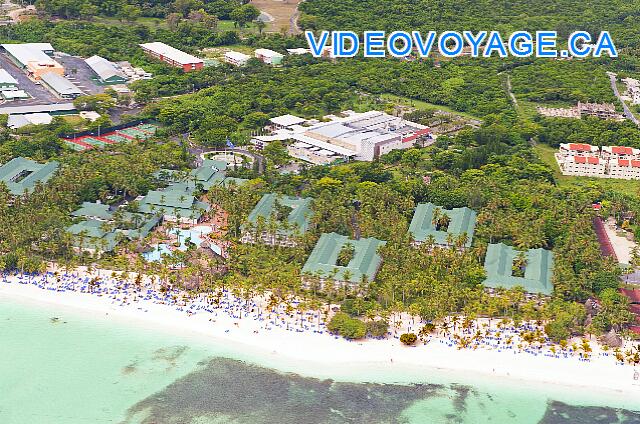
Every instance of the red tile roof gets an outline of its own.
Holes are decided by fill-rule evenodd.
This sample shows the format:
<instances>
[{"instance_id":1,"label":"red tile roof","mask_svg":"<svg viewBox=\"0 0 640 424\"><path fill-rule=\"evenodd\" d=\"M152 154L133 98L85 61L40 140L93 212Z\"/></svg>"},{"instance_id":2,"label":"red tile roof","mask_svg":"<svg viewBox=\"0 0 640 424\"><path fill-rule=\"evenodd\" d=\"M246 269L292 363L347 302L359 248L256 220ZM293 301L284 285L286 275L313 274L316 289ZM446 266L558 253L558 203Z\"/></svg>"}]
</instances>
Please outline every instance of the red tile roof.
<instances>
[{"instance_id":1,"label":"red tile roof","mask_svg":"<svg viewBox=\"0 0 640 424\"><path fill-rule=\"evenodd\" d=\"M619 159L618 162L618 166L621 166L628 167L630 162L628 159Z\"/></svg>"},{"instance_id":2,"label":"red tile roof","mask_svg":"<svg viewBox=\"0 0 640 424\"><path fill-rule=\"evenodd\" d=\"M629 147L615 146L611 146L611 150L613 154L623 155L632 155L633 153L633 149Z\"/></svg>"},{"instance_id":3,"label":"red tile roof","mask_svg":"<svg viewBox=\"0 0 640 424\"><path fill-rule=\"evenodd\" d=\"M637 168L639 168L640 166L640 160L631 160L631 166Z\"/></svg>"},{"instance_id":4,"label":"red tile roof","mask_svg":"<svg viewBox=\"0 0 640 424\"><path fill-rule=\"evenodd\" d=\"M582 143L571 143L569 144L569 148L570 150L579 151L589 152L592 150L592 146L588 144Z\"/></svg>"},{"instance_id":5,"label":"red tile roof","mask_svg":"<svg viewBox=\"0 0 640 424\"><path fill-rule=\"evenodd\" d=\"M595 165L599 164L599 158L594 157L576 156L574 157L575 163L584 164L588 163L591 164Z\"/></svg>"}]
</instances>

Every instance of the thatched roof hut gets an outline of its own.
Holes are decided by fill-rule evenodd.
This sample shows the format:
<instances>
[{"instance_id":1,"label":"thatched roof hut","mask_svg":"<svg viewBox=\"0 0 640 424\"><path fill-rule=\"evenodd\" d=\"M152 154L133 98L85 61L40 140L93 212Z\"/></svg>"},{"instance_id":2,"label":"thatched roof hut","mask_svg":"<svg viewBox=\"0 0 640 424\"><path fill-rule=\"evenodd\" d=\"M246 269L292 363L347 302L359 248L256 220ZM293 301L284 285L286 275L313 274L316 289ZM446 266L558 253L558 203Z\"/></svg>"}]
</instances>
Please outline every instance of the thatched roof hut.
<instances>
[{"instance_id":1,"label":"thatched roof hut","mask_svg":"<svg viewBox=\"0 0 640 424\"><path fill-rule=\"evenodd\" d=\"M621 347L623 343L621 337L617 335L613 329L611 329L608 333L604 334L600 339L601 342L609 346L614 348L619 347Z\"/></svg>"}]
</instances>

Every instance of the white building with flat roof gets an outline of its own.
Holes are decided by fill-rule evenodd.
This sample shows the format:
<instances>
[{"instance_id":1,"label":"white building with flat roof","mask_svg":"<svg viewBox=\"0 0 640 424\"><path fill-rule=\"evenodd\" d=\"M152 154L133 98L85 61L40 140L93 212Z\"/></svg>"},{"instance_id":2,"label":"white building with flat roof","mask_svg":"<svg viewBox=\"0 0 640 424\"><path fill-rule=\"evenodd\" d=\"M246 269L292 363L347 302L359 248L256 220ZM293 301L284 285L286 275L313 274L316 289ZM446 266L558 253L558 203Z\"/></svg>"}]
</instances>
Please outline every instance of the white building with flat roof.
<instances>
[{"instance_id":1,"label":"white building with flat roof","mask_svg":"<svg viewBox=\"0 0 640 424\"><path fill-rule=\"evenodd\" d=\"M97 76L102 83L107 84L121 84L126 82L128 78L114 63L100 56L95 55L84 60L85 62Z\"/></svg>"},{"instance_id":2,"label":"white building with flat roof","mask_svg":"<svg viewBox=\"0 0 640 424\"><path fill-rule=\"evenodd\" d=\"M371 161L393 150L410 148L419 145L426 145L433 144L434 140L428 127L377 111L358 113L347 111L343 117L329 116L330 122L321 122L308 126L298 125L304 119L289 115L272 119L273 126L277 128L271 136L275 139L292 142L289 146L290 154L303 160L317 164L323 164L341 159L353 159L365 161ZM264 144L267 140L254 137L253 144Z\"/></svg>"},{"instance_id":3,"label":"white building with flat roof","mask_svg":"<svg viewBox=\"0 0 640 424\"><path fill-rule=\"evenodd\" d=\"M229 51L224 53L224 58L225 62L235 66L245 66L250 58L252 57L240 52L233 51Z\"/></svg>"},{"instance_id":4,"label":"white building with flat roof","mask_svg":"<svg viewBox=\"0 0 640 424\"><path fill-rule=\"evenodd\" d=\"M609 174L611 178L628 179L640 179L640 160L626 159L614 159L609 161Z\"/></svg>"},{"instance_id":5,"label":"white building with flat roof","mask_svg":"<svg viewBox=\"0 0 640 424\"><path fill-rule=\"evenodd\" d=\"M64 77L56 73L51 72L42 74L41 77L42 84L48 88L53 93L57 96L63 99L74 99L84 94L82 90L73 83Z\"/></svg>"},{"instance_id":6,"label":"white building with flat roof","mask_svg":"<svg viewBox=\"0 0 640 424\"><path fill-rule=\"evenodd\" d=\"M0 69L0 90L16 90L18 87L18 82L9 72L4 69Z\"/></svg>"},{"instance_id":7,"label":"white building with flat roof","mask_svg":"<svg viewBox=\"0 0 640 424\"><path fill-rule=\"evenodd\" d=\"M564 161L559 162L562 172L565 175L583 176L592 177L598 177L602 178L606 177L606 161L597 157L579 156L567 156Z\"/></svg>"},{"instance_id":8,"label":"white building with flat roof","mask_svg":"<svg viewBox=\"0 0 640 424\"><path fill-rule=\"evenodd\" d=\"M279 116L269 119L275 129L283 129L290 128L296 125L301 125L308 121L304 118L299 117L289 114Z\"/></svg>"},{"instance_id":9,"label":"white building with flat roof","mask_svg":"<svg viewBox=\"0 0 640 424\"><path fill-rule=\"evenodd\" d=\"M254 53L256 58L262 61L263 63L271 65L281 65L284 55L272 50L266 49L256 49Z\"/></svg>"}]
</instances>

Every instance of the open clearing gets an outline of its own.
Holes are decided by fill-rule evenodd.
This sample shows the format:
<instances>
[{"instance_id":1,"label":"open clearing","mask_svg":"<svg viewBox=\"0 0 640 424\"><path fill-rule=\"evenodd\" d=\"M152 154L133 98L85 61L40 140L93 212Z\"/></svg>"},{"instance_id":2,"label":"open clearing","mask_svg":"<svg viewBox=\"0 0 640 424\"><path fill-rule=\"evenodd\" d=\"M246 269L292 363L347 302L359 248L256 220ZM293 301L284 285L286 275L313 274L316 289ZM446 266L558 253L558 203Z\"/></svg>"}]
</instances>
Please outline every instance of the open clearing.
<instances>
[{"instance_id":1,"label":"open clearing","mask_svg":"<svg viewBox=\"0 0 640 424\"><path fill-rule=\"evenodd\" d=\"M295 22L297 18L297 6L303 0L251 0L251 4L272 17L273 21L269 22L266 30L270 32L278 32L285 31L290 34L294 34L299 32Z\"/></svg>"}]
</instances>

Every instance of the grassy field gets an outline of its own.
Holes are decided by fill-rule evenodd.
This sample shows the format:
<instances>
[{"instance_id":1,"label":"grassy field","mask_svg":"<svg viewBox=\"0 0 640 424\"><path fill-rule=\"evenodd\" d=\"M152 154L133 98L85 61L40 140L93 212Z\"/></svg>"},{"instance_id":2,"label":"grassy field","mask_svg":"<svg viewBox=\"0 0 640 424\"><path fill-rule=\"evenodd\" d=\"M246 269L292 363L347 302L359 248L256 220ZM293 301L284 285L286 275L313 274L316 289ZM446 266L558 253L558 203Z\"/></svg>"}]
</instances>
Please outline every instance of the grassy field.
<instances>
[{"instance_id":1,"label":"grassy field","mask_svg":"<svg viewBox=\"0 0 640 424\"><path fill-rule=\"evenodd\" d=\"M575 176L568 176L562 175L560 169L554 156L556 149L547 145L537 144L534 148L540 159L552 168L556 180L560 186L570 186L577 183L584 183L588 182L595 183L612 190L630 195L637 195L640 191L640 181L634 180L629 180L602 178L595 178Z\"/></svg>"},{"instance_id":2,"label":"grassy field","mask_svg":"<svg viewBox=\"0 0 640 424\"><path fill-rule=\"evenodd\" d=\"M423 110L430 109L436 109L462 116L467 118L477 120L481 120L479 118L467 113L457 111L445 106L433 104L419 100L412 99L392 94L385 93L380 96L383 100L387 100L396 104L414 107L414 108Z\"/></svg>"},{"instance_id":3,"label":"grassy field","mask_svg":"<svg viewBox=\"0 0 640 424\"><path fill-rule=\"evenodd\" d=\"M233 21L227 20L218 21L217 31L225 31L236 30L243 34L258 33L258 29L255 23L248 23L245 27L241 28L235 26ZM146 17L140 17L131 23L135 24L142 24L152 29L170 29L165 19ZM108 17L97 17L93 20L98 23L115 26L119 26L125 24L132 24L127 22L122 22L116 18Z\"/></svg>"}]
</instances>

